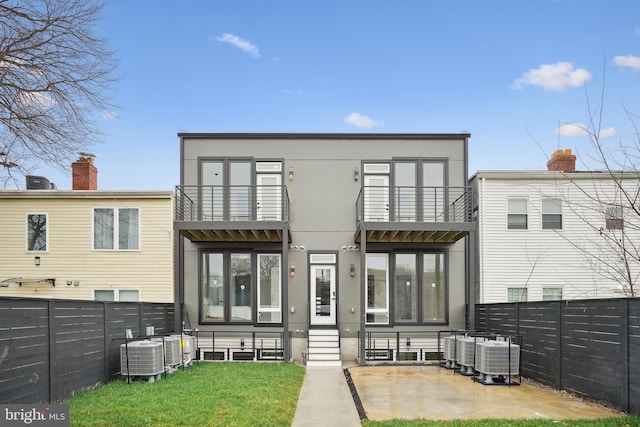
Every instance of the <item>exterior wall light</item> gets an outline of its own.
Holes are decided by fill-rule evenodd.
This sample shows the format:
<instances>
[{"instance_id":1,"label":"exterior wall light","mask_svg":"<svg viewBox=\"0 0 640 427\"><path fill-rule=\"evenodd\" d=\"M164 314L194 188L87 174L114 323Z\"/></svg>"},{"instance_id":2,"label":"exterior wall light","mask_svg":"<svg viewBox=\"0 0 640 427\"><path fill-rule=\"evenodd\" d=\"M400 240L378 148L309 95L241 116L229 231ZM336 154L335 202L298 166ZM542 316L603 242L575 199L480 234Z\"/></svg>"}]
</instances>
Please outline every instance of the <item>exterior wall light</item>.
<instances>
[{"instance_id":1,"label":"exterior wall light","mask_svg":"<svg viewBox=\"0 0 640 427\"><path fill-rule=\"evenodd\" d=\"M351 277L355 277L356 273L355 266L355 264L350 264L350 275Z\"/></svg>"},{"instance_id":2,"label":"exterior wall light","mask_svg":"<svg viewBox=\"0 0 640 427\"><path fill-rule=\"evenodd\" d=\"M295 277L296 273L296 268L295 264L291 264L289 270L290 277Z\"/></svg>"},{"instance_id":3,"label":"exterior wall light","mask_svg":"<svg viewBox=\"0 0 640 427\"><path fill-rule=\"evenodd\" d=\"M354 170L354 181L358 181L359 179L359 170L357 166Z\"/></svg>"},{"instance_id":4,"label":"exterior wall light","mask_svg":"<svg viewBox=\"0 0 640 427\"><path fill-rule=\"evenodd\" d=\"M41 262L41 258L38 256L36 256L34 260L35 266L40 266Z\"/></svg>"},{"instance_id":5,"label":"exterior wall light","mask_svg":"<svg viewBox=\"0 0 640 427\"><path fill-rule=\"evenodd\" d=\"M292 167L290 167L289 170L288 177L289 181L293 181L294 179L294 171Z\"/></svg>"}]
</instances>

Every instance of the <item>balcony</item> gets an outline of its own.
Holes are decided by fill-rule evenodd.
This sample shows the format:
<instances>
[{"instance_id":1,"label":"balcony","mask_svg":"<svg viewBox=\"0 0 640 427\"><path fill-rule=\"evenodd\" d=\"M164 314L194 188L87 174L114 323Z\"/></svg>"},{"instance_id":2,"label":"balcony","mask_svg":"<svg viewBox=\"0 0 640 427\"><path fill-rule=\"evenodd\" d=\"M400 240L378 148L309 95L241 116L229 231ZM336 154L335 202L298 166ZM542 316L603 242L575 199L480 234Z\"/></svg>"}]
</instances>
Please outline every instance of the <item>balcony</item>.
<instances>
[{"instance_id":1,"label":"balcony","mask_svg":"<svg viewBox=\"0 0 640 427\"><path fill-rule=\"evenodd\" d=\"M234 186L186 185L176 187L176 199L175 214L176 228L181 234L193 242L282 242L289 225L289 199L286 186Z\"/></svg>"},{"instance_id":2,"label":"balcony","mask_svg":"<svg viewBox=\"0 0 640 427\"><path fill-rule=\"evenodd\" d=\"M355 241L360 243L365 233L367 242L372 243L453 243L465 237L475 227L472 216L472 192L470 187L402 187L366 186L360 192L356 203L357 217L357 226Z\"/></svg>"}]
</instances>

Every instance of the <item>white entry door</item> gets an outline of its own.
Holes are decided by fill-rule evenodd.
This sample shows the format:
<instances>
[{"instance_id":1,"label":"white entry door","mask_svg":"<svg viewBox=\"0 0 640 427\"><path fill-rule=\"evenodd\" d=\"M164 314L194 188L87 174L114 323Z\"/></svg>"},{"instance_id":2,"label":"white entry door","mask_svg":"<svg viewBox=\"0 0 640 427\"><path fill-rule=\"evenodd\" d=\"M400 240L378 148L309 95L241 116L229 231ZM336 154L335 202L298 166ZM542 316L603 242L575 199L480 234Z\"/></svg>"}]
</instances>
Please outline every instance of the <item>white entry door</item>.
<instances>
[{"instance_id":1,"label":"white entry door","mask_svg":"<svg viewBox=\"0 0 640 427\"><path fill-rule=\"evenodd\" d=\"M311 317L310 319L311 325L336 325L336 288L335 265L312 265L310 268L310 297Z\"/></svg>"},{"instance_id":2,"label":"white entry door","mask_svg":"<svg viewBox=\"0 0 640 427\"><path fill-rule=\"evenodd\" d=\"M281 174L257 174L256 203L256 215L258 221L277 221L282 220L282 197Z\"/></svg>"},{"instance_id":3,"label":"white entry door","mask_svg":"<svg viewBox=\"0 0 640 427\"><path fill-rule=\"evenodd\" d=\"M385 175L365 175L364 180L364 221L389 221L389 176Z\"/></svg>"}]
</instances>

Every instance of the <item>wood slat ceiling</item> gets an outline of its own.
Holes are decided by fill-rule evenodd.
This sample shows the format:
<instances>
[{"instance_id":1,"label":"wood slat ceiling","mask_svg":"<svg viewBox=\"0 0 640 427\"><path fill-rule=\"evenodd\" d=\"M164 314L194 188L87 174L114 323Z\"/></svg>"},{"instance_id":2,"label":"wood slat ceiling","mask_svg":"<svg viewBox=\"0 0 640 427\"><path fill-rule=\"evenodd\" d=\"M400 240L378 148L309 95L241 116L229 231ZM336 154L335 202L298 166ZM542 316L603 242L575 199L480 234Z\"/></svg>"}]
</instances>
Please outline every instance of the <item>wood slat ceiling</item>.
<instances>
[{"instance_id":1,"label":"wood slat ceiling","mask_svg":"<svg viewBox=\"0 0 640 427\"><path fill-rule=\"evenodd\" d=\"M366 241L370 243L454 243L468 235L468 231L464 230L451 230L447 231L425 230L366 230ZM360 243L362 233L358 233L356 237L356 242Z\"/></svg>"},{"instance_id":2,"label":"wood slat ceiling","mask_svg":"<svg viewBox=\"0 0 640 427\"><path fill-rule=\"evenodd\" d=\"M283 230L279 229L182 229L180 234L193 242L283 242Z\"/></svg>"}]
</instances>

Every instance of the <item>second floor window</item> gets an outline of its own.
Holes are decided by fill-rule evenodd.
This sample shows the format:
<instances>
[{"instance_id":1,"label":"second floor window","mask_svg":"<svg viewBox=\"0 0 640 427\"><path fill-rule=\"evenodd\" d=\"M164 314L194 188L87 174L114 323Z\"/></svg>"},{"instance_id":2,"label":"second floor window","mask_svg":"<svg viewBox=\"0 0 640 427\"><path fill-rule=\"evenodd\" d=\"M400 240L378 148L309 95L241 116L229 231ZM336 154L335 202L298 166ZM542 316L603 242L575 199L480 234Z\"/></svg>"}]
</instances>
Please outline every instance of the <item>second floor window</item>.
<instances>
[{"instance_id":1,"label":"second floor window","mask_svg":"<svg viewBox=\"0 0 640 427\"><path fill-rule=\"evenodd\" d=\"M542 229L562 229L562 203L560 199L548 199L542 199Z\"/></svg>"},{"instance_id":2,"label":"second floor window","mask_svg":"<svg viewBox=\"0 0 640 427\"><path fill-rule=\"evenodd\" d=\"M93 248L99 250L135 250L139 249L139 212L138 208L94 208L94 231Z\"/></svg>"},{"instance_id":3,"label":"second floor window","mask_svg":"<svg viewBox=\"0 0 640 427\"><path fill-rule=\"evenodd\" d=\"M528 228L528 209L527 211L528 200L525 198L512 198L508 199L507 206L507 227L510 231L516 229L525 230Z\"/></svg>"},{"instance_id":4,"label":"second floor window","mask_svg":"<svg viewBox=\"0 0 640 427\"><path fill-rule=\"evenodd\" d=\"M27 251L47 251L47 239L48 229L47 224L47 214L43 213L35 213L33 214L27 214Z\"/></svg>"}]
</instances>

